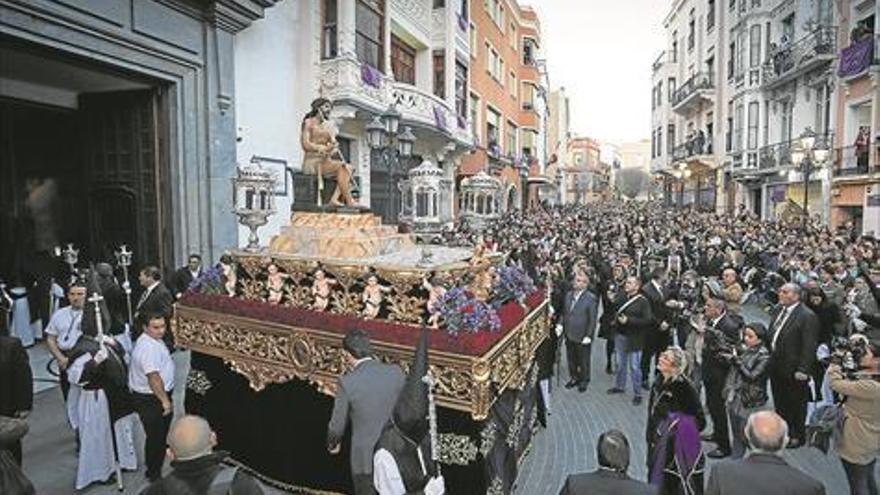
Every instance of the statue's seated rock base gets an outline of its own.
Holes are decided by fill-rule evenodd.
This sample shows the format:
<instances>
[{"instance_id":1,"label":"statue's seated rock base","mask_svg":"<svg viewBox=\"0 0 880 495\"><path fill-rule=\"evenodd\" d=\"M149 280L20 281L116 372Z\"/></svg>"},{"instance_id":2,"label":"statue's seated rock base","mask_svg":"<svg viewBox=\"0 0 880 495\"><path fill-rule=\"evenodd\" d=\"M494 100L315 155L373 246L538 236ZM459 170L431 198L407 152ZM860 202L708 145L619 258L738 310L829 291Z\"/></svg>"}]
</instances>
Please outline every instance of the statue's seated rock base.
<instances>
[{"instance_id":1,"label":"statue's seated rock base","mask_svg":"<svg viewBox=\"0 0 880 495\"><path fill-rule=\"evenodd\" d=\"M398 232L397 226L382 225L381 217L367 212L347 213L325 213L299 211L292 213L290 225L282 228L281 233L272 238L269 252L319 258L336 258L353 259L374 257L410 248L414 245L412 237Z\"/></svg>"},{"instance_id":2,"label":"statue's seated rock base","mask_svg":"<svg viewBox=\"0 0 880 495\"><path fill-rule=\"evenodd\" d=\"M318 181L315 175L299 173L293 173L293 195L294 201L291 206L291 211L317 212L360 213L368 213L369 209L365 207L335 206L329 205L330 199L336 187L336 178L327 175L323 179L323 189L321 197L321 206L318 205ZM359 191L353 190L352 195L356 200L359 196Z\"/></svg>"}]
</instances>

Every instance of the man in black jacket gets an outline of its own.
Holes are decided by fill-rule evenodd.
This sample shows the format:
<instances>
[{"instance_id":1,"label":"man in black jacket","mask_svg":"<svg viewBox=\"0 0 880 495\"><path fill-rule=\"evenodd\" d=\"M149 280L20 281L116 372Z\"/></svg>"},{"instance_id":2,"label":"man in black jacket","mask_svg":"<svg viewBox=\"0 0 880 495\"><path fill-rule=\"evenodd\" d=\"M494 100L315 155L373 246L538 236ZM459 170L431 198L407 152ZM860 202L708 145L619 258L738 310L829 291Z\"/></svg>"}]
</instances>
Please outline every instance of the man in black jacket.
<instances>
[{"instance_id":1,"label":"man in black jacket","mask_svg":"<svg viewBox=\"0 0 880 495\"><path fill-rule=\"evenodd\" d=\"M713 422L713 432L703 437L716 443L717 448L706 455L713 458L730 456L731 450L723 390L730 367L729 360L724 356L731 354L732 350L740 341L741 321L728 313L724 299L711 298L705 303L704 311L706 330L703 351L703 381L706 392L706 405Z\"/></svg>"},{"instance_id":2,"label":"man in black jacket","mask_svg":"<svg viewBox=\"0 0 880 495\"><path fill-rule=\"evenodd\" d=\"M597 445L597 458L599 467L596 471L569 476L560 491L560 495L650 495L656 493L655 487L643 482L630 478L627 473L630 459L630 448L626 436L618 430L610 430L600 436Z\"/></svg>"},{"instance_id":3,"label":"man in black jacket","mask_svg":"<svg viewBox=\"0 0 880 495\"><path fill-rule=\"evenodd\" d=\"M174 300L167 287L163 284L160 270L154 266L147 266L139 272L139 282L143 289L136 307L134 318L135 320L131 338L135 342L146 324L145 317L149 315L162 315L166 321L166 330L164 340L170 351L173 350L173 338L169 320L172 314Z\"/></svg>"},{"instance_id":4,"label":"man in black jacket","mask_svg":"<svg viewBox=\"0 0 880 495\"><path fill-rule=\"evenodd\" d=\"M172 472L148 487L142 494L147 495L203 495L211 493L220 493L232 495L261 495L263 491L260 485L251 477L237 468L222 466L222 461L229 455L224 452L214 452L213 448L217 443L216 436L205 419L197 416L184 416L176 422L168 438L169 445L168 456L171 460Z\"/></svg>"},{"instance_id":5,"label":"man in black jacket","mask_svg":"<svg viewBox=\"0 0 880 495\"><path fill-rule=\"evenodd\" d=\"M616 382L614 387L608 390L608 394L618 394L624 392L628 371L632 381L634 393L633 404L640 405L642 401L641 376L641 354L644 344L645 334L652 323L651 307L649 302L640 292L640 281L636 276L631 276L626 279L624 286L625 295L616 306L617 332L615 336L615 351L619 368L616 375Z\"/></svg>"},{"instance_id":6,"label":"man in black jacket","mask_svg":"<svg viewBox=\"0 0 880 495\"><path fill-rule=\"evenodd\" d=\"M652 368L652 360L659 356L660 352L666 349L672 342L670 330L671 326L668 309L666 303L669 299L669 292L665 285L665 269L658 267L651 272L651 280L642 287L642 292L650 303L653 320L645 336L645 345L642 353L641 360L642 389L649 390L649 380Z\"/></svg>"},{"instance_id":7,"label":"man in black jacket","mask_svg":"<svg viewBox=\"0 0 880 495\"><path fill-rule=\"evenodd\" d=\"M173 292L174 298L179 299L185 293L192 281L199 277L202 272L202 260L200 255L194 253L189 255L187 265L176 270L172 278L170 286Z\"/></svg>"},{"instance_id":8,"label":"man in black jacket","mask_svg":"<svg viewBox=\"0 0 880 495\"><path fill-rule=\"evenodd\" d=\"M752 452L746 459L726 461L716 465L711 471L705 493L707 495L825 495L825 488L821 483L788 464L780 455L786 444L788 428L784 420L772 411L760 411L752 414L749 418L746 429L746 436Z\"/></svg>"},{"instance_id":9,"label":"man in black jacket","mask_svg":"<svg viewBox=\"0 0 880 495\"><path fill-rule=\"evenodd\" d=\"M31 412L33 400L33 393L32 374L27 353L18 339L4 334L0 334L0 416L19 418L25 418ZM22 460L21 441L19 439L12 442L8 448L19 465Z\"/></svg>"},{"instance_id":10,"label":"man in black jacket","mask_svg":"<svg viewBox=\"0 0 880 495\"><path fill-rule=\"evenodd\" d=\"M800 302L801 287L793 283L786 283L779 290L779 305L771 312L769 333L771 356L769 373L776 412L788 423L791 431L790 449L801 446L805 439L805 426L807 403L809 399L808 381L814 365L819 331L819 322L814 312Z\"/></svg>"}]
</instances>

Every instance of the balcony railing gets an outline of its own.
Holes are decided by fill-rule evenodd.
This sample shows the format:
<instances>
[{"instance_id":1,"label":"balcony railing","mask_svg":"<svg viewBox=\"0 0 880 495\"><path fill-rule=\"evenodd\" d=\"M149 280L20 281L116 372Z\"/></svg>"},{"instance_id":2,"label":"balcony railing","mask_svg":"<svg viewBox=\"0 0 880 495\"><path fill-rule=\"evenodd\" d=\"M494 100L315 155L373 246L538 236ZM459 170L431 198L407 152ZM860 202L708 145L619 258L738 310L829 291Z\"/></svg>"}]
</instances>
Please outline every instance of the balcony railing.
<instances>
[{"instance_id":1,"label":"balcony railing","mask_svg":"<svg viewBox=\"0 0 880 495\"><path fill-rule=\"evenodd\" d=\"M812 66L819 62L833 58L836 50L836 27L826 26L821 26L814 29L811 33L792 44L776 48L771 46L771 52L764 64L763 79L763 85L773 85L787 80L791 75L800 73L801 70Z\"/></svg>"},{"instance_id":2,"label":"balcony railing","mask_svg":"<svg viewBox=\"0 0 880 495\"><path fill-rule=\"evenodd\" d=\"M838 75L842 78L851 78L859 75L863 73L872 65L880 64L880 35L872 35L853 42L848 46L841 50L839 60Z\"/></svg>"},{"instance_id":3,"label":"balcony railing","mask_svg":"<svg viewBox=\"0 0 880 495\"><path fill-rule=\"evenodd\" d=\"M688 100L698 92L704 90L711 90L714 86L714 74L707 72L699 72L683 83L673 94L672 103L673 107L678 106Z\"/></svg>"},{"instance_id":4,"label":"balcony railing","mask_svg":"<svg viewBox=\"0 0 880 495\"><path fill-rule=\"evenodd\" d=\"M362 63L352 56L344 55L333 59L323 60L321 64L321 92L327 97L335 101L347 101L376 114L385 111L390 104L395 104L405 123L418 124L426 128L432 128L463 143L472 143L472 138L466 126L461 126L454 107L429 92L412 85L396 82L390 77Z\"/></svg>"},{"instance_id":5,"label":"balcony railing","mask_svg":"<svg viewBox=\"0 0 880 495\"><path fill-rule=\"evenodd\" d=\"M694 156L713 154L712 137L702 134L698 134L682 143L673 148L672 156L674 161L684 160Z\"/></svg>"},{"instance_id":6,"label":"balcony railing","mask_svg":"<svg viewBox=\"0 0 880 495\"><path fill-rule=\"evenodd\" d=\"M872 173L880 172L880 163L875 162L871 167L870 160L871 146L848 146L840 148L834 150L834 158L832 172L833 177L850 177L864 175Z\"/></svg>"},{"instance_id":7,"label":"balcony railing","mask_svg":"<svg viewBox=\"0 0 880 495\"><path fill-rule=\"evenodd\" d=\"M791 158L791 153L799 138L789 140L765 146L759 149L758 160L758 168L764 170L792 165ZM833 135L830 133L821 135L817 135L816 138L815 146L822 146L827 149L831 149L833 144Z\"/></svg>"}]
</instances>

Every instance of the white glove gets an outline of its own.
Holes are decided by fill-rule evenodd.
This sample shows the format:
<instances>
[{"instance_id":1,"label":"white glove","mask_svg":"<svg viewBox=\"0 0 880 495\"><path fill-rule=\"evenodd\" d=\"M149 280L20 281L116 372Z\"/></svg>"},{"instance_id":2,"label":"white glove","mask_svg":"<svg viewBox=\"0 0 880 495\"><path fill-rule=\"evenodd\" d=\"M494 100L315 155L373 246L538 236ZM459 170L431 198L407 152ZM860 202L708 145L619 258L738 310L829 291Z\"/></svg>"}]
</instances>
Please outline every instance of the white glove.
<instances>
[{"instance_id":1,"label":"white glove","mask_svg":"<svg viewBox=\"0 0 880 495\"><path fill-rule=\"evenodd\" d=\"M445 483L442 475L435 477L431 478L425 487L423 491L425 495L441 495L445 494Z\"/></svg>"},{"instance_id":2,"label":"white glove","mask_svg":"<svg viewBox=\"0 0 880 495\"><path fill-rule=\"evenodd\" d=\"M96 363L100 364L108 358L108 352L105 348L101 348L95 355L93 359Z\"/></svg>"},{"instance_id":3,"label":"white glove","mask_svg":"<svg viewBox=\"0 0 880 495\"><path fill-rule=\"evenodd\" d=\"M104 334L102 338L102 343L105 344L114 345L117 343L114 337Z\"/></svg>"},{"instance_id":4,"label":"white glove","mask_svg":"<svg viewBox=\"0 0 880 495\"><path fill-rule=\"evenodd\" d=\"M130 284L128 280L126 280L122 283L122 287L123 289L127 294L131 292L131 288Z\"/></svg>"},{"instance_id":5,"label":"white glove","mask_svg":"<svg viewBox=\"0 0 880 495\"><path fill-rule=\"evenodd\" d=\"M558 337L560 337L562 335L563 331L563 325L560 323L558 323L555 327L555 332L557 336Z\"/></svg>"},{"instance_id":6,"label":"white glove","mask_svg":"<svg viewBox=\"0 0 880 495\"><path fill-rule=\"evenodd\" d=\"M868 325L866 322L860 319L857 318L852 321L853 326L856 330L858 332L863 332L864 330Z\"/></svg>"},{"instance_id":7,"label":"white glove","mask_svg":"<svg viewBox=\"0 0 880 495\"><path fill-rule=\"evenodd\" d=\"M582 339L581 344L586 345L590 344L592 340L590 336L585 336L583 340Z\"/></svg>"}]
</instances>

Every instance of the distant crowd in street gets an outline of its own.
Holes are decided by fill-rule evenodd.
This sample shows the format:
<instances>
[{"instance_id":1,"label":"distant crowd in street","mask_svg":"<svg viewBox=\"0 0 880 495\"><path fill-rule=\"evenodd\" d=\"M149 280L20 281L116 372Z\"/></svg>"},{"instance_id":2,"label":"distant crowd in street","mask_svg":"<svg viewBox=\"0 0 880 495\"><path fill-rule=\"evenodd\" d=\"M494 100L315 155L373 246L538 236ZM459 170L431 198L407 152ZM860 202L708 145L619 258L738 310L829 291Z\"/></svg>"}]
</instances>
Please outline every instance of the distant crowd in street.
<instances>
[{"instance_id":1,"label":"distant crowd in street","mask_svg":"<svg viewBox=\"0 0 880 495\"><path fill-rule=\"evenodd\" d=\"M591 382L591 350L598 337L604 339L605 372L614 376L608 395L632 394L632 403L639 407L647 394L646 432L648 483L663 494L736 493L825 493L821 484L787 466L779 451L820 444L832 432L826 417L844 417L836 448L853 494L876 494L875 463L880 450L880 374L878 368L880 337L880 243L873 232L858 233L851 222L834 231L810 221L763 221L741 208L735 216L666 207L653 203L602 203L583 206L548 207L540 211L508 213L479 234L461 230L448 234L447 243L466 245L477 241L506 254L549 291L555 324L538 356L542 366L541 395L545 422L551 412L550 377L557 372L559 346L564 346L568 367L566 387L584 392ZM769 324L747 319L743 305L769 311ZM574 477L566 485L563 493L598 493ZM730 459L714 468L706 484L704 477L705 457ZM701 439L715 446L704 453Z\"/></svg>"}]
</instances>

